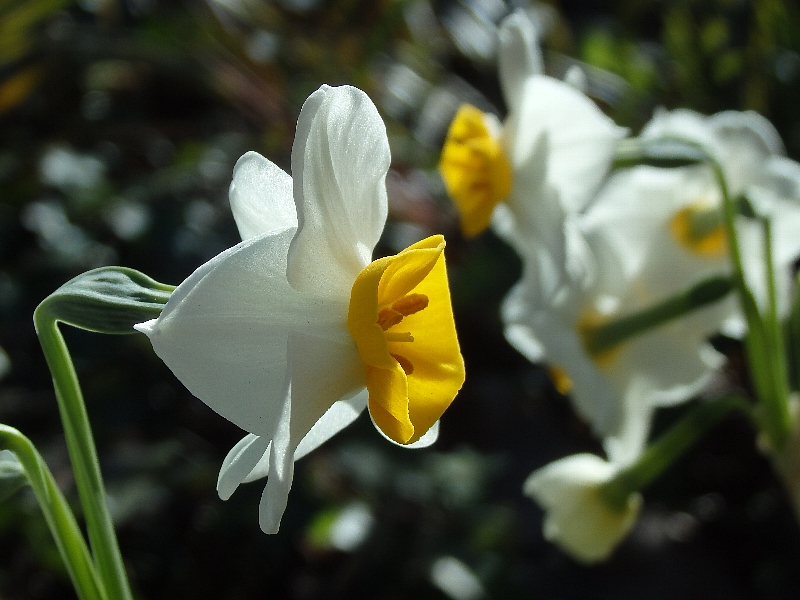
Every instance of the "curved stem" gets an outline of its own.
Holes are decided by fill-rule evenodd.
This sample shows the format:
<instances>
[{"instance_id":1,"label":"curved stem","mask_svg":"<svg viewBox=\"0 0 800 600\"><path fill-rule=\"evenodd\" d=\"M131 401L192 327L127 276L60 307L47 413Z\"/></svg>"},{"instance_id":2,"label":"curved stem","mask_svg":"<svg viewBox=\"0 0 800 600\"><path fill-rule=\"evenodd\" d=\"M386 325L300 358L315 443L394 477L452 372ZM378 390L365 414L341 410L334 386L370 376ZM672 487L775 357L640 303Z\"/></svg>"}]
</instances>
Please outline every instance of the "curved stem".
<instances>
[{"instance_id":1,"label":"curved stem","mask_svg":"<svg viewBox=\"0 0 800 600\"><path fill-rule=\"evenodd\" d=\"M83 600L103 600L107 598L82 534L75 518L66 500L55 482L51 472L31 441L16 429L0 423L0 447L11 450L23 466L27 478L33 490L79 598Z\"/></svg>"},{"instance_id":2,"label":"curved stem","mask_svg":"<svg viewBox=\"0 0 800 600\"><path fill-rule=\"evenodd\" d=\"M681 418L674 425L651 444L645 450L635 463L622 470L612 479L601 487L601 493L610 506L619 509L626 507L631 494L640 490L655 479L681 456L702 436L732 411L737 410L751 416L752 412L750 406L743 397L734 395L697 405Z\"/></svg>"},{"instance_id":3,"label":"curved stem","mask_svg":"<svg viewBox=\"0 0 800 600\"><path fill-rule=\"evenodd\" d=\"M46 299L34 312L35 327L52 376L68 448L75 475L76 483L84 513L91 547L96 565L109 597L118 600L131 600L132 596L108 507L95 446L78 379L63 337L58 327L58 322L48 309L48 304Z\"/></svg>"}]
</instances>

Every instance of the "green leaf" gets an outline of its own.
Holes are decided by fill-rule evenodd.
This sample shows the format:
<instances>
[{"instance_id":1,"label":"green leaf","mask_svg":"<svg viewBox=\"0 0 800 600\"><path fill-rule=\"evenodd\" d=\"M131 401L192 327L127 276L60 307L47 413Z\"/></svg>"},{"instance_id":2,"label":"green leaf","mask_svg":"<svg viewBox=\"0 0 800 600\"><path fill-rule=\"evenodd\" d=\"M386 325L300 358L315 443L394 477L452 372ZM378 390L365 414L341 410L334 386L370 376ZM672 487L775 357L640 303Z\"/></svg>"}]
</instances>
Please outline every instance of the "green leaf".
<instances>
[{"instance_id":1,"label":"green leaf","mask_svg":"<svg viewBox=\"0 0 800 600\"><path fill-rule=\"evenodd\" d=\"M175 287L160 283L135 270L122 267L103 267L82 274L64 284L42 302L37 310L46 306L47 312L57 320L82 329L107 334L121 334L134 333L133 325L158 317Z\"/></svg>"},{"instance_id":2,"label":"green leaf","mask_svg":"<svg viewBox=\"0 0 800 600\"><path fill-rule=\"evenodd\" d=\"M659 138L653 139L632 138L622 141L619 145L612 165L612 169L628 168L642 165L663 168L679 168L703 163L709 160L708 154L701 148L695 144L674 138Z\"/></svg>"},{"instance_id":3,"label":"green leaf","mask_svg":"<svg viewBox=\"0 0 800 600\"><path fill-rule=\"evenodd\" d=\"M27 482L23 466L12 452L8 450L2 450L0 453L0 503L13 495L16 491L25 486Z\"/></svg>"}]
</instances>

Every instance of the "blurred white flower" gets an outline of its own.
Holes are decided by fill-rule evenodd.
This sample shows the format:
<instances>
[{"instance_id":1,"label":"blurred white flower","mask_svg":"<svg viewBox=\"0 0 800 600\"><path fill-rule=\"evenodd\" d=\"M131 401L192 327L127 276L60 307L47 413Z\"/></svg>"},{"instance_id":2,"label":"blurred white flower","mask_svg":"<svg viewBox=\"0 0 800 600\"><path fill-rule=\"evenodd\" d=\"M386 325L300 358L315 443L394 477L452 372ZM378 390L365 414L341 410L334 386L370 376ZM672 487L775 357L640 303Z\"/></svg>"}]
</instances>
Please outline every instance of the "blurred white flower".
<instances>
[{"instance_id":1,"label":"blurred white flower","mask_svg":"<svg viewBox=\"0 0 800 600\"><path fill-rule=\"evenodd\" d=\"M515 12L501 24L498 53L500 80L509 112L502 126L497 118L466 104L456 114L445 142L439 167L449 193L460 212L463 233L469 237L480 233L493 221L495 231L510 242L521 255L544 254L539 260L559 270L564 264L563 257L553 256L554 250L563 246L563 232L559 225L564 215L581 211L588 203L607 172L619 140L626 135L626 130L615 125L582 91L570 84L586 80L574 71L564 82L544 75L535 27L523 12Z\"/></svg>"},{"instance_id":2,"label":"blurred white flower","mask_svg":"<svg viewBox=\"0 0 800 600\"><path fill-rule=\"evenodd\" d=\"M441 235L428 238L393 256L369 262L387 216L385 178L391 158L384 125L368 96L354 87L322 87L308 98L300 114L292 156L293 178L257 153L247 153L237 163L230 192L232 210L243 241L200 267L176 289L159 318L136 326L149 337L156 352L190 391L221 415L249 432L226 456L218 482L218 493L226 500L242 482L268 476L260 507L260 525L265 532L277 532L292 481L294 460L311 451L354 420L367 404L376 427L388 438L403 445L426 445L436 439L439 418L463 383L464 370L453 323Z\"/></svg>"},{"instance_id":3,"label":"blurred white flower","mask_svg":"<svg viewBox=\"0 0 800 600\"><path fill-rule=\"evenodd\" d=\"M591 245L613 245L623 260L620 264L625 277L636 278L638 294L643 302L655 302L705 277L730 273L731 265L721 209L722 193L709 166L698 165L677 169L660 169L642 166L617 172L606 182L593 205L582 220L582 227ZM779 311L783 314L788 310L791 287L792 265L800 250L800 164L782 156L783 148L778 134L768 120L753 112L722 112L709 117L688 110L658 111L641 133L642 139L677 138L702 145L720 165L732 198L746 194L759 215L771 218L773 226L773 254L776 266ZM767 299L762 227L756 220L738 217L737 227L747 283L762 306ZM737 303L733 299L725 304L726 315L724 329L728 333L740 335L745 327ZM719 331L719 313L713 318L699 315L690 322L705 335Z\"/></svg>"},{"instance_id":4,"label":"blurred white flower","mask_svg":"<svg viewBox=\"0 0 800 600\"><path fill-rule=\"evenodd\" d=\"M612 507L602 494L601 486L611 480L619 471L619 467L592 454L577 454L560 459L534 471L524 483L523 492L537 502L545 511L543 530L545 538L555 543L575 559L583 563L593 563L605 560L628 533L636 522L642 505L641 496L637 493L631 494L625 506L618 508Z\"/></svg>"},{"instance_id":5,"label":"blurred white flower","mask_svg":"<svg viewBox=\"0 0 800 600\"><path fill-rule=\"evenodd\" d=\"M569 393L579 413L590 422L612 460L625 464L636 458L646 442L653 410L682 402L702 390L724 360L709 344L709 337L720 332L739 335L745 326L734 294L629 339L601 353L588 352L585 335L592 328L646 310L711 277L728 275L731 269L726 236L720 208L721 192L708 165L669 169L642 166L614 172L585 211L565 224L568 235L567 260L583 265L587 276L548 286L539 265L525 266L522 279L505 302L504 315L508 340L532 361L550 363L561 390ZM688 111L660 112L642 133L643 137L676 137L702 144L721 164L734 197L747 192L758 212L774 217L773 251L777 265L779 306L784 313L790 304L791 266L800 252L800 238L794 233L800 229L800 165L777 154L780 148L777 135L766 120L752 113L722 113L708 118ZM761 224L741 216L737 223L748 282L762 303L766 297L765 270Z\"/></svg>"}]
</instances>

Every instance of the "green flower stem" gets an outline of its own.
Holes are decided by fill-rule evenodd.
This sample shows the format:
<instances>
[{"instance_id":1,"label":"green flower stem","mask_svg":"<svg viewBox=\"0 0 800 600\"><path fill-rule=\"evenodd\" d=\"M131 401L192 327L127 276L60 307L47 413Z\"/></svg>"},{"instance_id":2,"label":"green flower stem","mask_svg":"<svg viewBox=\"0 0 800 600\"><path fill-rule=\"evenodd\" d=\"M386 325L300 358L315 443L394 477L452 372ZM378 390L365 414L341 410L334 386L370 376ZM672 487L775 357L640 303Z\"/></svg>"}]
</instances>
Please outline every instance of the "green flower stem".
<instances>
[{"instance_id":1,"label":"green flower stem","mask_svg":"<svg viewBox=\"0 0 800 600\"><path fill-rule=\"evenodd\" d=\"M615 477L601 487L601 494L612 509L621 510L627 508L630 495L642 489L660 475L692 446L701 437L732 411L739 410L751 416L751 407L743 397L734 395L698 404L649 446L635 463L619 472Z\"/></svg>"},{"instance_id":2,"label":"green flower stem","mask_svg":"<svg viewBox=\"0 0 800 600\"><path fill-rule=\"evenodd\" d=\"M766 318L762 317L755 299L745 279L737 230L735 224L737 208L729 192L722 168L716 161L710 158L710 165L717 180L723 199L723 212L730 253L741 306L747 322L748 331L744 341L760 411L760 426L775 449L780 450L790 437L792 430L792 420L789 404L787 375L785 365L786 360L782 333L775 306L774 270L771 246L771 227L765 227L765 235L768 287L770 298Z\"/></svg>"},{"instance_id":3,"label":"green flower stem","mask_svg":"<svg viewBox=\"0 0 800 600\"><path fill-rule=\"evenodd\" d=\"M46 464L30 440L14 428L0 424L0 448L11 450L23 466L27 478L34 492L79 598L83 600L103 600L107 598L78 524L66 500L56 484L52 475Z\"/></svg>"},{"instance_id":4,"label":"green flower stem","mask_svg":"<svg viewBox=\"0 0 800 600\"><path fill-rule=\"evenodd\" d=\"M76 483L84 513L91 547L95 562L109 598L116 600L131 600L132 596L109 511L95 446L78 379L63 337L58 327L58 321L49 310L47 303L43 302L34 313L34 324L52 376L67 444L75 475Z\"/></svg>"},{"instance_id":5,"label":"green flower stem","mask_svg":"<svg viewBox=\"0 0 800 600\"><path fill-rule=\"evenodd\" d=\"M582 328L581 332L585 348L592 354L599 354L623 342L629 338L656 327L723 298L732 290L733 285L729 277L713 277L699 283L680 293L664 301L637 313L604 323L598 326Z\"/></svg>"},{"instance_id":6,"label":"green flower stem","mask_svg":"<svg viewBox=\"0 0 800 600\"><path fill-rule=\"evenodd\" d=\"M800 278L796 277L794 283L792 307L789 319L787 325L786 337L790 355L789 366L791 389L796 391L800 389Z\"/></svg>"}]
</instances>

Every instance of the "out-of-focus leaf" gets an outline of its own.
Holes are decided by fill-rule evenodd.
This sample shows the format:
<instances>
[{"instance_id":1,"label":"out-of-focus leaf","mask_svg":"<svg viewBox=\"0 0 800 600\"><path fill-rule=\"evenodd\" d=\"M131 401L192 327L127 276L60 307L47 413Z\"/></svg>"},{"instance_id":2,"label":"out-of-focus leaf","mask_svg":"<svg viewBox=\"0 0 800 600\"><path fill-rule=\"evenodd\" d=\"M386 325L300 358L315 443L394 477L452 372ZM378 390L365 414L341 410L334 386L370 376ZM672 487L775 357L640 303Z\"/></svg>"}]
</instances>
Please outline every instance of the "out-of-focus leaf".
<instances>
[{"instance_id":1,"label":"out-of-focus leaf","mask_svg":"<svg viewBox=\"0 0 800 600\"><path fill-rule=\"evenodd\" d=\"M35 65L21 70L0 83L0 116L13 109L27 98L41 80L42 76L42 66Z\"/></svg>"}]
</instances>

